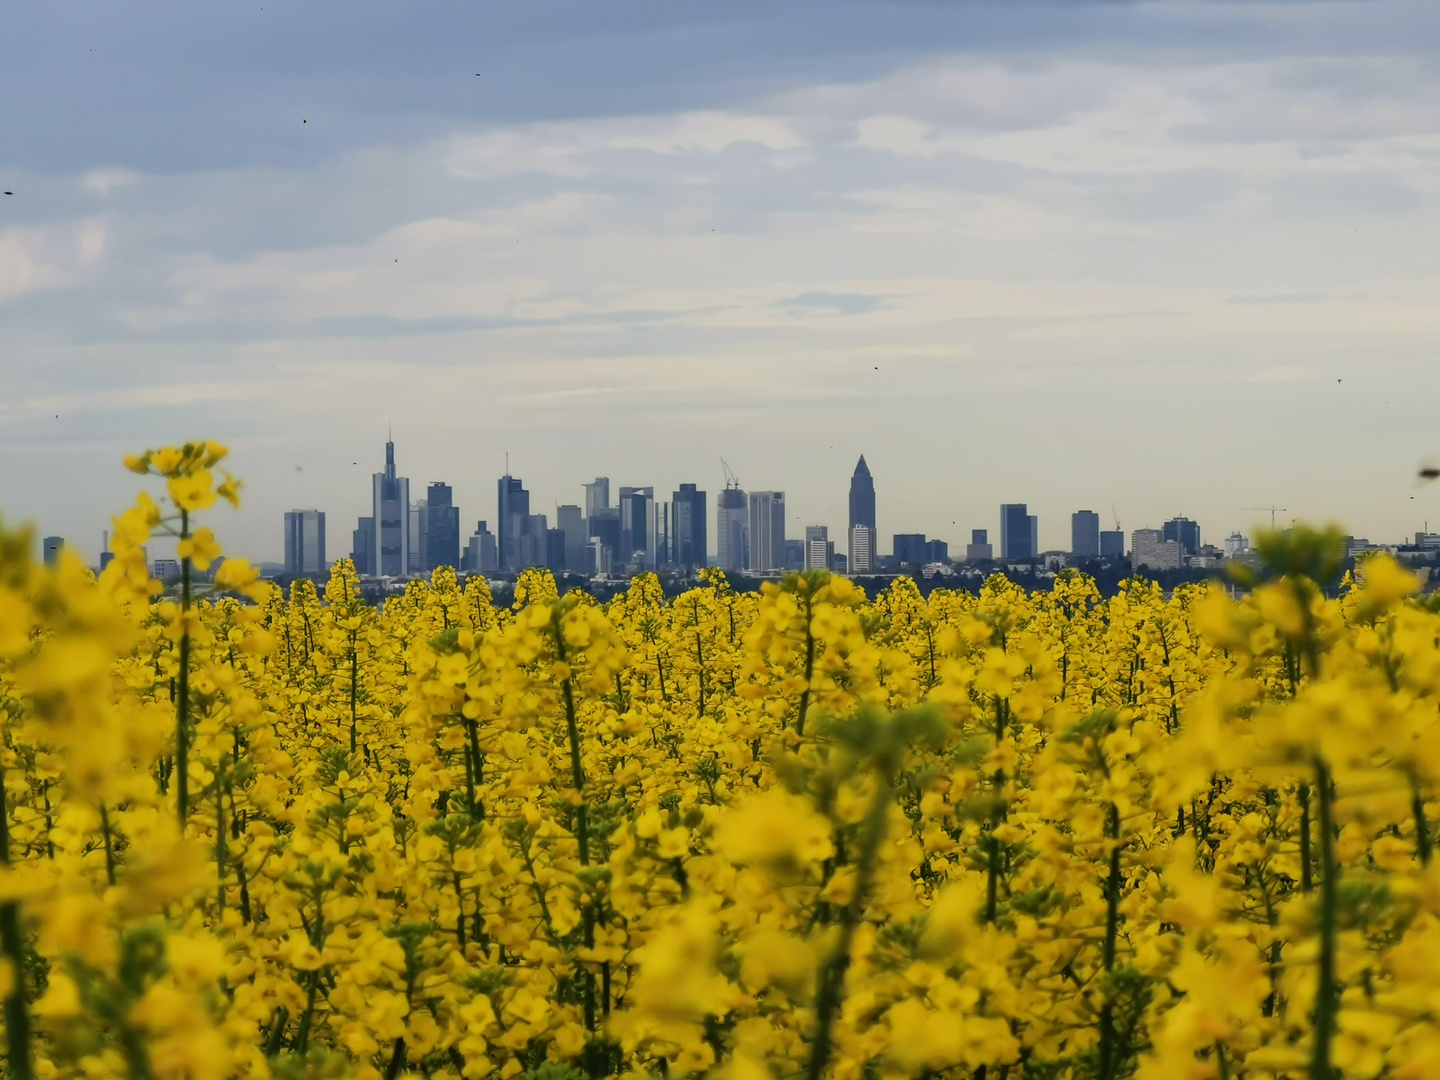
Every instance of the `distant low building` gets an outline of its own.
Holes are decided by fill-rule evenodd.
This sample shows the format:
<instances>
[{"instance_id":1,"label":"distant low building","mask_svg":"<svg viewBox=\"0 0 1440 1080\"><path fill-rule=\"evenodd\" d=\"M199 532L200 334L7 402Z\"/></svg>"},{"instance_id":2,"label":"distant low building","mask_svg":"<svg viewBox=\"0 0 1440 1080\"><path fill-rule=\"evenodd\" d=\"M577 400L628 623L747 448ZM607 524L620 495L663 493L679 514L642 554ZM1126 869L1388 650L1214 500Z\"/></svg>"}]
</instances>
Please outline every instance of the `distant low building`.
<instances>
[{"instance_id":1,"label":"distant low building","mask_svg":"<svg viewBox=\"0 0 1440 1080\"><path fill-rule=\"evenodd\" d=\"M894 534L892 538L892 549L894 561L899 565L908 564L915 566L921 566L927 561L926 540L925 534Z\"/></svg>"},{"instance_id":2,"label":"distant low building","mask_svg":"<svg viewBox=\"0 0 1440 1080\"><path fill-rule=\"evenodd\" d=\"M990 561L994 558L993 548L988 539L988 529L974 529L972 533L971 540L966 549L966 562L975 562Z\"/></svg>"},{"instance_id":3,"label":"distant low building","mask_svg":"<svg viewBox=\"0 0 1440 1080\"><path fill-rule=\"evenodd\" d=\"M1137 529L1131 535L1131 557L1135 569L1178 569L1182 566L1183 550L1180 544L1174 540L1165 540L1163 530L1153 529Z\"/></svg>"},{"instance_id":4,"label":"distant low building","mask_svg":"<svg viewBox=\"0 0 1440 1080\"><path fill-rule=\"evenodd\" d=\"M179 560L165 558L163 559L156 559L152 565L151 573L153 578L163 583L169 582L178 579L181 574L181 566Z\"/></svg>"},{"instance_id":5,"label":"distant low building","mask_svg":"<svg viewBox=\"0 0 1440 1080\"><path fill-rule=\"evenodd\" d=\"M1100 519L1098 513L1090 510L1082 510L1072 513L1072 539L1071 554L1078 559L1098 558L1101 554L1100 545Z\"/></svg>"}]
</instances>

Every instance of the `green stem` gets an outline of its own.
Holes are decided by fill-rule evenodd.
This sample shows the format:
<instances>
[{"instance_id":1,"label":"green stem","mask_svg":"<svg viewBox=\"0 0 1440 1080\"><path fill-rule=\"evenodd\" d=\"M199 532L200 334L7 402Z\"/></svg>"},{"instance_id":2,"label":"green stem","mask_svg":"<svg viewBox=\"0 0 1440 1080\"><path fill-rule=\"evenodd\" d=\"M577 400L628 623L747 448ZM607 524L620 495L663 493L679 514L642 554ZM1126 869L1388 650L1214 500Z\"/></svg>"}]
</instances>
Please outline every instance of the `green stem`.
<instances>
[{"instance_id":1,"label":"green stem","mask_svg":"<svg viewBox=\"0 0 1440 1080\"><path fill-rule=\"evenodd\" d=\"M800 698L797 717L796 734L802 736L810 701L815 655L815 641L812 625L812 592L807 589L805 611L806 654L805 661L805 685Z\"/></svg>"},{"instance_id":2,"label":"green stem","mask_svg":"<svg viewBox=\"0 0 1440 1080\"><path fill-rule=\"evenodd\" d=\"M21 928L19 900L11 900L0 904L0 951L10 963L12 971L12 988L4 1003L9 1076L14 1080L34 1080L30 1026L24 986L24 940ZM8 817L8 799L4 787L4 770L0 768L0 862L8 869L11 864L11 848Z\"/></svg>"},{"instance_id":3,"label":"green stem","mask_svg":"<svg viewBox=\"0 0 1440 1080\"><path fill-rule=\"evenodd\" d=\"M1114 970L1117 949L1120 895L1122 882L1119 833L1120 823L1118 809L1114 803L1108 805L1106 835L1111 843L1106 891L1107 910L1105 935L1102 958L1103 970L1108 974ZM1118 1074L1119 1057L1114 1019L1114 1005L1107 988L1107 999L1100 1013L1100 1055L1102 1080L1108 1080Z\"/></svg>"},{"instance_id":4,"label":"green stem","mask_svg":"<svg viewBox=\"0 0 1440 1080\"><path fill-rule=\"evenodd\" d=\"M840 1009L845 974L849 967L854 936L863 915L886 825L886 816L892 796L890 775L877 776L876 791L864 822L854 892L841 913L839 943L822 968L816 1002L816 1026L805 1080L820 1080L828 1063L833 1043L832 1025Z\"/></svg>"},{"instance_id":5,"label":"green stem","mask_svg":"<svg viewBox=\"0 0 1440 1080\"><path fill-rule=\"evenodd\" d=\"M1315 764L1317 789L1319 796L1319 817L1321 880L1319 964L1315 1011L1311 1071L1311 1080L1332 1080L1331 1044L1335 1030L1339 999L1336 976L1336 951L1338 896L1338 871L1334 841L1332 780L1328 766L1318 759Z\"/></svg>"},{"instance_id":6,"label":"green stem","mask_svg":"<svg viewBox=\"0 0 1440 1080\"><path fill-rule=\"evenodd\" d=\"M107 878L107 882L111 886L116 885L115 863L112 834L106 804L102 801L99 805L99 811L103 835Z\"/></svg>"},{"instance_id":7,"label":"green stem","mask_svg":"<svg viewBox=\"0 0 1440 1080\"><path fill-rule=\"evenodd\" d=\"M1299 786L1298 795L1301 806L1300 850L1302 890L1308 893L1313 887L1312 855L1311 848L1311 825L1310 788L1308 783L1302 781Z\"/></svg>"},{"instance_id":8,"label":"green stem","mask_svg":"<svg viewBox=\"0 0 1440 1080\"><path fill-rule=\"evenodd\" d=\"M1422 794L1418 778L1412 777L1412 811L1416 826L1416 840L1417 852L1422 865L1428 865L1432 852L1432 843Z\"/></svg>"},{"instance_id":9,"label":"green stem","mask_svg":"<svg viewBox=\"0 0 1440 1080\"><path fill-rule=\"evenodd\" d=\"M190 640L187 617L191 604L191 587L192 565L190 557L182 559L181 585L182 633L179 642L179 664L177 694L176 764L177 796L177 810L182 837L188 818L189 803L188 780L188 735L190 700L189 686ZM188 511L181 508L181 540L190 540Z\"/></svg>"}]
</instances>

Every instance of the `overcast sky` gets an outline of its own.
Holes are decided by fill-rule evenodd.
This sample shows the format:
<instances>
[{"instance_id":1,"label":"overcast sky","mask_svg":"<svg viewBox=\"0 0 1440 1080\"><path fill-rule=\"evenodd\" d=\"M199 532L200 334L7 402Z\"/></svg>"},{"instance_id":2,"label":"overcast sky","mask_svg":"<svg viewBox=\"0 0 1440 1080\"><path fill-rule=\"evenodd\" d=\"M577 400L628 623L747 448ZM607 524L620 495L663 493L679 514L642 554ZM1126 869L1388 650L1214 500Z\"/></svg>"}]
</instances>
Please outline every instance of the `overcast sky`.
<instances>
[{"instance_id":1,"label":"overcast sky","mask_svg":"<svg viewBox=\"0 0 1440 1080\"><path fill-rule=\"evenodd\" d=\"M215 510L213 525L232 552L279 559L282 510L325 509L331 559L347 553L392 423L401 474L454 485L466 536L480 517L492 521L505 454L540 512L582 498L582 481L720 490L722 456L748 489L784 489L792 537L814 522L844 530L848 476L863 451L875 476L880 534L919 531L962 545L972 528L998 529L1000 502L1029 502L1044 547L1068 547L1071 510L1117 511L1126 532L1187 513L1213 542L1261 520L1260 505L1390 542L1440 519L1440 488L1416 488L1415 469L1440 450L1440 4L1424 2L1046 3L1035 0L415 3L251 1L223 5L76 0L10 7L0 46L0 330L0 514L67 537L93 559L109 516L134 498L122 453L197 436L224 440L248 489L242 511Z\"/></svg>"}]
</instances>

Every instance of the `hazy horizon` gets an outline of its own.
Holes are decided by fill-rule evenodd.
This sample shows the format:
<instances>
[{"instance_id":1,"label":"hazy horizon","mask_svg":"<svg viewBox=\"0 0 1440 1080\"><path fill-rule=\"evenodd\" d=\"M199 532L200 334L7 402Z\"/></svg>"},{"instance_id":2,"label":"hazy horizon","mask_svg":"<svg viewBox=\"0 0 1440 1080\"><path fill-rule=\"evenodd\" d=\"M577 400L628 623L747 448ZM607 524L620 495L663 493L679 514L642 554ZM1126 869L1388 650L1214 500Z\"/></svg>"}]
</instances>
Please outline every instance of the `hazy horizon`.
<instances>
[{"instance_id":1,"label":"hazy horizon","mask_svg":"<svg viewBox=\"0 0 1440 1080\"><path fill-rule=\"evenodd\" d=\"M812 523L844 530L849 475L862 452L875 476L881 551L895 532L921 532L962 546L974 527L998 536L1000 503L1028 503L1045 549L1068 547L1072 510L1118 511L1125 533L1184 513L1211 543L1269 520L1256 506L1392 543L1440 517L1440 487L1416 487L1416 466L1440 453L1428 407L1440 391L1440 8L1417 2L810 2L695 8L654 3L388 6L366 1L331 10L281 1L211 10L154 2L115 8L92 1L17 9L0 44L0 85L11 104L0 166L0 454L0 515L66 538L93 560L110 515L129 505L139 480L119 465L123 453L196 437L222 440L247 487L243 509L210 514L227 551L278 561L283 510L324 509L331 559L347 553L393 422L398 467L417 497L433 480L453 485L463 535L495 514L495 483L508 459L539 513L582 500L581 484L599 474L664 495L691 481L710 493L711 551L722 456L749 490L785 490L790 536Z\"/></svg>"}]
</instances>

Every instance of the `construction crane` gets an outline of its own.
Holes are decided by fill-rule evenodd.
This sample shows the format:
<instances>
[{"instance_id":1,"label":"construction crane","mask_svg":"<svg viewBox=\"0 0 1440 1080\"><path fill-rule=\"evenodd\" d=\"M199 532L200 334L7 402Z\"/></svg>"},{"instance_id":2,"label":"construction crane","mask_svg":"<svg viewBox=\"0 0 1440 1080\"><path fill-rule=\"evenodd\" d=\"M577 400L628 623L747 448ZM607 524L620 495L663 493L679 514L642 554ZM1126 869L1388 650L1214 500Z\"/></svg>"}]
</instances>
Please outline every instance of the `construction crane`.
<instances>
[{"instance_id":1,"label":"construction crane","mask_svg":"<svg viewBox=\"0 0 1440 1080\"><path fill-rule=\"evenodd\" d=\"M720 458L725 478L725 486L727 490L740 490L740 483L736 475L723 458Z\"/></svg>"},{"instance_id":2,"label":"construction crane","mask_svg":"<svg viewBox=\"0 0 1440 1080\"><path fill-rule=\"evenodd\" d=\"M1242 508L1247 512L1268 512L1271 516L1271 531L1275 531L1275 514L1282 512L1288 512L1288 508L1283 508L1272 505L1268 507L1254 507Z\"/></svg>"},{"instance_id":3,"label":"construction crane","mask_svg":"<svg viewBox=\"0 0 1440 1080\"><path fill-rule=\"evenodd\" d=\"M1115 520L1115 532L1122 532L1121 524L1115 504L1112 501L1112 515Z\"/></svg>"}]
</instances>

